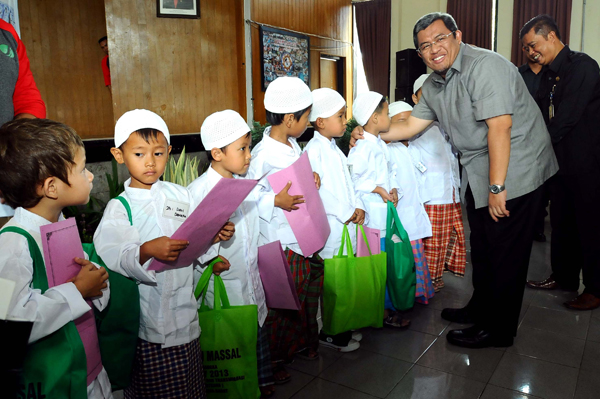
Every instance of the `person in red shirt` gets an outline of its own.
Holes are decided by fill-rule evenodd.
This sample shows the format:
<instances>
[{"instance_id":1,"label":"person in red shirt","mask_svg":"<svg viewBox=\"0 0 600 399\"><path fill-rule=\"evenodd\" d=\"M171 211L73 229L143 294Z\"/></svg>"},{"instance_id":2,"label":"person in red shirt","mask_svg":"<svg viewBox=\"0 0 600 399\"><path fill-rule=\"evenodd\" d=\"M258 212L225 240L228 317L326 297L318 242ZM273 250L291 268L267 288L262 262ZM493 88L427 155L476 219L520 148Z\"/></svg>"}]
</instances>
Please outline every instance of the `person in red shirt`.
<instances>
[{"instance_id":1,"label":"person in red shirt","mask_svg":"<svg viewBox=\"0 0 600 399\"><path fill-rule=\"evenodd\" d=\"M109 54L108 47L107 36L103 36L105 37L100 38L98 42L102 51L107 55L102 59L101 64L104 77L105 85L111 93L111 80L109 60Z\"/></svg>"}]
</instances>

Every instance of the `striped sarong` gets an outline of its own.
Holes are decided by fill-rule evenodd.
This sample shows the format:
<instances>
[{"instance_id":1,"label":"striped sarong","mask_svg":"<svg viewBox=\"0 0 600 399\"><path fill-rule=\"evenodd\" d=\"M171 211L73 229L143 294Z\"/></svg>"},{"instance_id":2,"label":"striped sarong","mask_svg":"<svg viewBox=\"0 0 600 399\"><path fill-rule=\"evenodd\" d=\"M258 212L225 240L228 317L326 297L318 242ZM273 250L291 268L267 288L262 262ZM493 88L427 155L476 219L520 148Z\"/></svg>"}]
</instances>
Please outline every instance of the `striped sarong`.
<instances>
[{"instance_id":1,"label":"striped sarong","mask_svg":"<svg viewBox=\"0 0 600 399\"><path fill-rule=\"evenodd\" d=\"M424 239L425 254L431 278L435 287L439 288L443 287L443 274L444 268L458 276L465 276L466 256L465 237L460 203L451 203L453 204L431 205L425 204L425 208L431 222L432 228L432 236Z\"/></svg>"},{"instance_id":2,"label":"striped sarong","mask_svg":"<svg viewBox=\"0 0 600 399\"><path fill-rule=\"evenodd\" d=\"M274 384L274 379L273 375L270 351L267 328L263 325L262 329L259 325L257 333L258 334L257 345L257 365L259 386L265 386Z\"/></svg>"},{"instance_id":3,"label":"striped sarong","mask_svg":"<svg viewBox=\"0 0 600 399\"><path fill-rule=\"evenodd\" d=\"M434 296L435 291L431 280L426 258L424 252L424 248L423 239L420 239L411 241L411 245L415 262L416 280L416 290L415 292L416 302L424 304L428 304L428 299Z\"/></svg>"},{"instance_id":4,"label":"striped sarong","mask_svg":"<svg viewBox=\"0 0 600 399\"><path fill-rule=\"evenodd\" d=\"M138 338L136 354L131 385L124 390L124 397L129 399L152 398L179 398L183 399L194 398L202 399L207 397L205 387L200 344L198 338L189 343L173 347L163 348L161 344L151 343Z\"/></svg>"},{"instance_id":5,"label":"striped sarong","mask_svg":"<svg viewBox=\"0 0 600 399\"><path fill-rule=\"evenodd\" d=\"M317 316L319 300L322 292L323 280L323 261L316 255L312 258L306 258L290 250L285 251L301 307L300 311L281 309L270 309L264 327L269 330L271 349L271 360L275 362L292 360L295 353L306 348L319 349Z\"/></svg>"}]
</instances>

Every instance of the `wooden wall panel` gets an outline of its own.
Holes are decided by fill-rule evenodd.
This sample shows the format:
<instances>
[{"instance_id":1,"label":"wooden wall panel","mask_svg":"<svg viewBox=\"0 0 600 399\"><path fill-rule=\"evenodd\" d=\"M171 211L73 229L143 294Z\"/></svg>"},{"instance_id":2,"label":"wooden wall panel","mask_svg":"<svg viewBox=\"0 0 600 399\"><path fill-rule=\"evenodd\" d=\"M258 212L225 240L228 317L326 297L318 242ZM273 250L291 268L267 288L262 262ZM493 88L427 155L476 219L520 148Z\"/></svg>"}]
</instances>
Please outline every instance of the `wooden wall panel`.
<instances>
[{"instance_id":1,"label":"wooden wall panel","mask_svg":"<svg viewBox=\"0 0 600 399\"><path fill-rule=\"evenodd\" d=\"M106 34L106 27L103 0L90 0L83 2L75 0L64 0L57 2L38 0L19 0L19 14L22 40L26 46L35 80L47 107L47 117L63 122L73 127L83 138L104 137L112 136L114 123L112 107L109 93L104 84L100 61L104 55L100 49L97 40Z\"/></svg>"},{"instance_id":2,"label":"wooden wall panel","mask_svg":"<svg viewBox=\"0 0 600 399\"><path fill-rule=\"evenodd\" d=\"M111 71L114 90L113 97L115 120L126 111L137 108L146 108L156 112L164 118L172 134L198 132L205 117L214 112L225 109L234 109L244 116L246 112L245 91L243 0L200 0L201 19L156 18L156 0L105 0L108 36L111 55Z\"/></svg>"},{"instance_id":3,"label":"wooden wall panel","mask_svg":"<svg viewBox=\"0 0 600 399\"><path fill-rule=\"evenodd\" d=\"M251 7L251 16L254 21L279 27L341 40L352 43L352 8L350 0L252 0ZM311 55L310 53L311 89L319 88L320 54L325 54L341 56L346 58L345 79L345 95L349 110L351 110L353 90L352 85L353 77L352 47L346 44L328 40L310 37ZM261 89L261 72L259 38L259 31L257 26L253 26L252 33L252 66L254 119L262 123L266 122L264 106L264 93Z\"/></svg>"}]
</instances>

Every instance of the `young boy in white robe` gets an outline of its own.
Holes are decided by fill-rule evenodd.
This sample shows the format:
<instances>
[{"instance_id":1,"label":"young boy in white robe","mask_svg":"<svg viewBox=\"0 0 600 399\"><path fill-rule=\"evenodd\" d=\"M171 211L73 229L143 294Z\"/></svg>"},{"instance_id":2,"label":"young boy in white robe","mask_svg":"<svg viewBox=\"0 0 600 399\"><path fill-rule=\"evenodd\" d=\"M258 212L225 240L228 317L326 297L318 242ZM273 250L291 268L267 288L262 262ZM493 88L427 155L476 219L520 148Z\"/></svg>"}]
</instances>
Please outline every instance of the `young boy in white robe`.
<instances>
[{"instance_id":1,"label":"young boy in white robe","mask_svg":"<svg viewBox=\"0 0 600 399\"><path fill-rule=\"evenodd\" d=\"M193 282L193 265L157 272L148 270L151 260L174 261L188 245L188 241L169 239L196 207L186 188L159 180L163 173L171 150L169 131L163 119L152 111L138 109L127 112L117 121L115 128L115 146L110 150L117 162L126 165L131 177L124 183L125 191L122 195L130 206L132 219L131 225L124 205L116 199L110 200L94 236L95 248L107 266L112 270L139 282L140 306L140 320L139 337L131 385L124 392L126 398L179 397L206 398L199 340L200 332ZM219 232L213 243L231 238L234 225L230 225ZM200 258L200 262L207 262L216 257L217 252L214 246ZM215 264L215 271L225 270L228 266L226 261ZM176 206L184 210L178 214L167 212Z\"/></svg>"},{"instance_id":2,"label":"young boy in white robe","mask_svg":"<svg viewBox=\"0 0 600 399\"><path fill-rule=\"evenodd\" d=\"M226 242L217 244L220 248L219 254L226 257L231 265L229 269L220 273L227 291L230 304L236 306L255 304L258 308L258 340L257 351L259 386L263 396L271 396L274 390L274 384L267 333L267 329L263 327L268 313L265 295L259 273L258 264L259 214L254 190L241 204L230 219L236 226L236 232L232 239ZM234 110L224 110L210 115L203 122L200 133L203 146L207 151L210 165L205 173L190 184L188 189L194 201L199 204L222 178L237 178L241 175L245 175L250 164L251 155L250 151L251 139L250 129L242 117ZM214 288L211 282L206 296L208 305L212 306L214 299ZM195 281L199 280L206 265L195 268Z\"/></svg>"},{"instance_id":3,"label":"young boy in white robe","mask_svg":"<svg viewBox=\"0 0 600 399\"><path fill-rule=\"evenodd\" d=\"M270 83L265 93L264 102L267 120L272 125L265 129L262 140L252 149L252 160L246 178L259 179L259 200L260 232L259 245L280 241L288 261L301 306L300 312L286 310L270 309L266 324L269 331L271 347L271 358L274 363L273 371L276 384L290 381L290 376L284 368L283 363L292 361L295 355L310 359L318 359L318 334L317 311L323 283L323 264L317 254L304 254L283 212L292 212L298 209L297 205L304 202L303 195L288 195L291 182L278 193L274 193L266 176L289 167L300 157L302 151L296 141L307 128L309 113L313 102L311 91L301 79L294 77L280 77ZM315 185L319 187L319 176L315 173Z\"/></svg>"},{"instance_id":4,"label":"young boy in white robe","mask_svg":"<svg viewBox=\"0 0 600 399\"><path fill-rule=\"evenodd\" d=\"M0 231L0 277L15 282L15 287L8 309L8 319L33 321L28 350L23 366L24 380L19 397L104 398L112 398L110 381L103 366L98 373L97 365L90 364L86 371L86 353L74 322L92 310L86 300L102 311L109 302L108 273L88 260L79 258L73 259L82 268L71 281L48 288L40 227L63 220L62 211L64 207L87 204L92 186L93 175L86 169L84 144L73 129L61 123L43 119L19 119L6 123L0 130L0 189L7 204L15 209L15 215ZM28 243L27 234L34 240Z\"/></svg>"},{"instance_id":5,"label":"young boy in white robe","mask_svg":"<svg viewBox=\"0 0 600 399\"><path fill-rule=\"evenodd\" d=\"M331 231L323 249L318 254L324 259L330 259L338 252L341 242L343 226L347 225L351 240L353 251L356 251L356 225L362 225L365 220L365 210L359 195L355 191L354 185L348 169L347 158L337 145L335 139L343 136L346 129L346 103L343 97L336 91L328 88L321 88L313 91L313 105L309 119L315 130L313 137L306 146L305 150L308 154L312 169L319 174L321 181L319 193L324 205ZM359 341L353 338L351 331L333 336L327 335L321 332L319 336L320 344L344 352L354 351L360 347ZM353 336L359 338L358 332Z\"/></svg>"},{"instance_id":6,"label":"young boy in white robe","mask_svg":"<svg viewBox=\"0 0 600 399\"><path fill-rule=\"evenodd\" d=\"M465 235L462 219L462 212L460 204L460 180L458 159L447 134L441 128L438 122L434 122L423 132L409 140L408 149L415 162L420 163L426 169L418 174L421 181L421 193L425 204L425 208L431 221L433 232L432 236L424 240L425 254L434 288L436 292L444 287L443 274L445 270L462 277L465 273L466 257ZM414 82L413 103L418 103L421 97L421 87L429 75L423 75Z\"/></svg>"}]
</instances>

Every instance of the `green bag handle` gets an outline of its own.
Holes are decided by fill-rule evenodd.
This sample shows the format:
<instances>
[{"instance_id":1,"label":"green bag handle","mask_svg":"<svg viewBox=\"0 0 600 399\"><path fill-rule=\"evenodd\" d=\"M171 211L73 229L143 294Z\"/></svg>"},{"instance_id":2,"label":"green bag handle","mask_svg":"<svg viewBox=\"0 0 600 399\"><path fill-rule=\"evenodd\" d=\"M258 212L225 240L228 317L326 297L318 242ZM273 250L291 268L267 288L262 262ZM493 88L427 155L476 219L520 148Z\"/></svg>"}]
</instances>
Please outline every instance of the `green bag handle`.
<instances>
[{"instance_id":1,"label":"green bag handle","mask_svg":"<svg viewBox=\"0 0 600 399\"><path fill-rule=\"evenodd\" d=\"M12 232L24 236L27 240L32 259L34 260L34 270L32 280L32 284L33 288L40 289L42 294L48 290L48 282L46 272L43 261L43 257L35 240L26 230L15 226L9 226L0 230L0 234L7 232ZM41 261L36 262L37 260Z\"/></svg>"},{"instance_id":2,"label":"green bag handle","mask_svg":"<svg viewBox=\"0 0 600 399\"><path fill-rule=\"evenodd\" d=\"M132 224L133 226L132 219L132 212L129 204L127 200L121 195L118 196L114 198L116 199L122 203L125 208L127 212L128 218L131 226Z\"/></svg>"},{"instance_id":3,"label":"green bag handle","mask_svg":"<svg viewBox=\"0 0 600 399\"><path fill-rule=\"evenodd\" d=\"M194 294L197 301L202 294L201 310L206 310L205 298L208 291L208 287L210 279L213 275L213 265L223 260L219 257L217 257L207 266L200 279L197 285ZM214 276L214 304L213 308L216 310L220 310L222 308L229 308L230 304L222 278L219 276Z\"/></svg>"},{"instance_id":4,"label":"green bag handle","mask_svg":"<svg viewBox=\"0 0 600 399\"><path fill-rule=\"evenodd\" d=\"M392 202L388 200L387 205L388 210L387 214L386 233L386 237L392 237L394 230L401 239L403 243L408 243L410 246L410 241L408 235L401 222L396 209ZM392 229L392 218L394 223L395 229Z\"/></svg>"},{"instance_id":5,"label":"green bag handle","mask_svg":"<svg viewBox=\"0 0 600 399\"><path fill-rule=\"evenodd\" d=\"M354 258L354 255L351 242L350 236L347 227L347 225L344 225L342 234L342 238L340 247L338 253L336 257L343 257L343 254L344 246L346 246L347 256L350 258Z\"/></svg>"},{"instance_id":6,"label":"green bag handle","mask_svg":"<svg viewBox=\"0 0 600 399\"><path fill-rule=\"evenodd\" d=\"M372 257L372 252L370 248L370 247L366 234L364 230L363 225L356 225L357 230L356 232L357 238L358 236L358 232L359 226L362 233L363 239L368 249L370 257L371 255Z\"/></svg>"}]
</instances>

